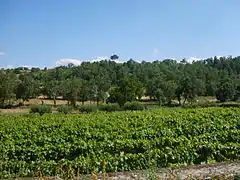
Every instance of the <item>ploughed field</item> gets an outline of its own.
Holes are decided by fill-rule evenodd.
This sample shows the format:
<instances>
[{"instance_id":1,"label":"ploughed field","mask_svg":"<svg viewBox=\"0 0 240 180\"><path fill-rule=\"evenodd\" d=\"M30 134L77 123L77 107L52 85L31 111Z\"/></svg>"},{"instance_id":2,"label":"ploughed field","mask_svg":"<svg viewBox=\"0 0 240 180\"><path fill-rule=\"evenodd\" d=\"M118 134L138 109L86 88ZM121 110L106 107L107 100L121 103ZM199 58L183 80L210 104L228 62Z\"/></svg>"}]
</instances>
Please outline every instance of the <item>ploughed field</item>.
<instances>
[{"instance_id":1,"label":"ploughed field","mask_svg":"<svg viewBox=\"0 0 240 180\"><path fill-rule=\"evenodd\" d=\"M47 114L40 116L31 114L19 115L0 115L0 178L15 177L52 176L60 176L66 174L73 176L95 172L111 172L149 169L152 167L163 167L229 161L240 160L240 108L206 108L190 109L170 108L168 109L157 109L146 111L104 113L100 112L89 114Z\"/></svg>"}]
</instances>

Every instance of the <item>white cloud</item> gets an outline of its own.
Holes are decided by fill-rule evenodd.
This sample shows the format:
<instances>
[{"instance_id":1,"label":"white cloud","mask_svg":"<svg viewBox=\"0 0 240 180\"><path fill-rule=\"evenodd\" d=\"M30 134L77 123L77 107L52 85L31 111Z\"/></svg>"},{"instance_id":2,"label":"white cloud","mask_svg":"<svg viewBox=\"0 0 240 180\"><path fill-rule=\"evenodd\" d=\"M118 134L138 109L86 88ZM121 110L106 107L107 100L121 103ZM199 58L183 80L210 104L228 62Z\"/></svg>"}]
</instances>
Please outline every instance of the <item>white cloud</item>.
<instances>
[{"instance_id":1,"label":"white cloud","mask_svg":"<svg viewBox=\"0 0 240 180\"><path fill-rule=\"evenodd\" d=\"M5 52L0 52L0 55L5 55Z\"/></svg>"},{"instance_id":2,"label":"white cloud","mask_svg":"<svg viewBox=\"0 0 240 180\"><path fill-rule=\"evenodd\" d=\"M80 60L71 58L67 58L61 59L55 62L55 66L66 66L70 63L71 63L76 66L82 65L80 64L83 62L90 62L90 63L103 61L104 60L111 60L110 57L106 56L99 56L94 58L93 58L90 60ZM117 60L113 60L117 63L123 63L123 61Z\"/></svg>"},{"instance_id":3,"label":"white cloud","mask_svg":"<svg viewBox=\"0 0 240 180\"><path fill-rule=\"evenodd\" d=\"M5 66L1 67L0 68L1 69L14 69L14 66L10 65Z\"/></svg>"},{"instance_id":4,"label":"white cloud","mask_svg":"<svg viewBox=\"0 0 240 180\"><path fill-rule=\"evenodd\" d=\"M6 69L14 69L14 66L12 65L8 65L7 64Z\"/></svg>"},{"instance_id":5,"label":"white cloud","mask_svg":"<svg viewBox=\"0 0 240 180\"><path fill-rule=\"evenodd\" d=\"M202 60L202 58L191 57L189 58L188 58L185 60L189 63L191 63L195 61L195 62L198 61Z\"/></svg>"},{"instance_id":6,"label":"white cloud","mask_svg":"<svg viewBox=\"0 0 240 180\"><path fill-rule=\"evenodd\" d=\"M10 65L5 65L7 66L0 67L0 68L7 69L14 69L19 67L31 69L34 68L41 68L37 66L21 65L14 65L16 66Z\"/></svg>"},{"instance_id":7,"label":"white cloud","mask_svg":"<svg viewBox=\"0 0 240 180\"><path fill-rule=\"evenodd\" d=\"M220 56L216 56L218 60L219 59L222 57L228 57L226 56L218 55ZM214 57L213 56L213 58L214 58Z\"/></svg>"},{"instance_id":8,"label":"white cloud","mask_svg":"<svg viewBox=\"0 0 240 180\"><path fill-rule=\"evenodd\" d=\"M153 54L159 54L160 53L159 49L155 47L153 50Z\"/></svg>"},{"instance_id":9,"label":"white cloud","mask_svg":"<svg viewBox=\"0 0 240 180\"><path fill-rule=\"evenodd\" d=\"M99 62L103 60L108 60L113 61L117 63L123 63L121 61L117 60L111 60L110 57L106 56L100 56L95 58L94 57L91 61L90 59L91 64L93 62Z\"/></svg>"},{"instance_id":10,"label":"white cloud","mask_svg":"<svg viewBox=\"0 0 240 180\"><path fill-rule=\"evenodd\" d=\"M75 59L69 58L65 58L67 59L61 59L57 61L56 62L56 66L65 66L69 64L70 63L71 63L76 66L77 66L81 65L82 61Z\"/></svg>"},{"instance_id":11,"label":"white cloud","mask_svg":"<svg viewBox=\"0 0 240 180\"><path fill-rule=\"evenodd\" d=\"M33 68L37 68L37 66L24 65L22 66L18 66L20 67L24 67L29 69Z\"/></svg>"},{"instance_id":12,"label":"white cloud","mask_svg":"<svg viewBox=\"0 0 240 180\"><path fill-rule=\"evenodd\" d=\"M98 62L104 60L109 60L110 58L106 56L101 56L99 57L93 58L93 59L89 61L91 62Z\"/></svg>"}]
</instances>

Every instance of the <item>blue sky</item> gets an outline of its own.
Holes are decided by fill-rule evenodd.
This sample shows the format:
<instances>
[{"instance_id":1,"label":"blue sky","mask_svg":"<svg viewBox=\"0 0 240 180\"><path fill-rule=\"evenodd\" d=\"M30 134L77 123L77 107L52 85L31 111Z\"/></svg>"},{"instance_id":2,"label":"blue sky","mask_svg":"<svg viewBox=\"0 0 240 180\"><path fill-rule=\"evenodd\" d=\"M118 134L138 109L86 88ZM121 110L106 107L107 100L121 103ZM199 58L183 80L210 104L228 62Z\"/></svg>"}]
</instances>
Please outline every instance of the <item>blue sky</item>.
<instances>
[{"instance_id":1,"label":"blue sky","mask_svg":"<svg viewBox=\"0 0 240 180\"><path fill-rule=\"evenodd\" d=\"M62 63L72 60L79 61L90 60L100 57L110 56L114 53L118 54L121 60L127 60L130 58L140 61L144 60L146 61L159 60L166 58L174 58L178 59L187 58L203 58L218 55L231 55L235 56L240 55L240 16L239 12L240 0L39 0L1 0L0 4L0 67L29 65L28 66L52 67L57 64Z\"/></svg>"}]
</instances>

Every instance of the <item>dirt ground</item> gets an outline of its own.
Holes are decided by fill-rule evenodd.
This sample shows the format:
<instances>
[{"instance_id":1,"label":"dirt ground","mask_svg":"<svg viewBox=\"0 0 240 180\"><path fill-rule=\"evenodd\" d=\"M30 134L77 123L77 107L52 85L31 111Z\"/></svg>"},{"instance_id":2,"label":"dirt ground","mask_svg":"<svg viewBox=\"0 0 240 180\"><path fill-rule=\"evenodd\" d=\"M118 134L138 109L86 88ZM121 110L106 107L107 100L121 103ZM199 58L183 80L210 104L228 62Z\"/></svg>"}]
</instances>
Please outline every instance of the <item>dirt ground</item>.
<instances>
[{"instance_id":1,"label":"dirt ground","mask_svg":"<svg viewBox=\"0 0 240 180\"><path fill-rule=\"evenodd\" d=\"M115 173L110 173L106 175L105 174L105 179L114 180L132 180L136 179L141 180L155 179L160 180L176 180L197 179L206 179L204 180L211 179L230 179L237 180L237 178L240 180L240 160L239 162L225 163L220 163L204 165L190 166L186 166L175 168L167 169L151 170L143 171ZM94 178L99 179L104 179L103 176L97 176Z\"/></svg>"},{"instance_id":2,"label":"dirt ground","mask_svg":"<svg viewBox=\"0 0 240 180\"><path fill-rule=\"evenodd\" d=\"M174 168L155 169L143 171L144 170L129 172L106 173L102 174L82 175L71 179L80 180L212 180L210 179L219 180L240 180L240 161L236 162L226 163L219 163L202 165L190 166L185 166ZM24 180L36 179L55 180L63 180L59 177L43 177L41 178L17 178Z\"/></svg>"}]
</instances>

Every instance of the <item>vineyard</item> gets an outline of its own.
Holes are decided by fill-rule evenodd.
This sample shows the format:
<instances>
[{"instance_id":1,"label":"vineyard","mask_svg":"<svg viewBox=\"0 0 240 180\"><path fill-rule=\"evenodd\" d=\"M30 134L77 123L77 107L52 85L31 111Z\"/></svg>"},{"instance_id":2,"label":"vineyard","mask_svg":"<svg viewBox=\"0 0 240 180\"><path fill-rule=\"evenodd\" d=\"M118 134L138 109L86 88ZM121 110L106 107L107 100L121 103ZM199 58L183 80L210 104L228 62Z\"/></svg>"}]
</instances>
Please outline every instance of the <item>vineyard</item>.
<instances>
[{"instance_id":1,"label":"vineyard","mask_svg":"<svg viewBox=\"0 0 240 180\"><path fill-rule=\"evenodd\" d=\"M164 167L191 164L197 164L215 162L230 161L240 159L240 109L234 108L176 109L158 109L139 112L135 111L131 112L120 112L108 113L100 112L89 114L60 114L39 116L31 114L21 115L0 115L0 178L15 177L32 177L41 174L48 176L60 176L66 173L74 175L81 174L88 174L92 172L108 172L125 171L150 168L151 166Z\"/></svg>"}]
</instances>

